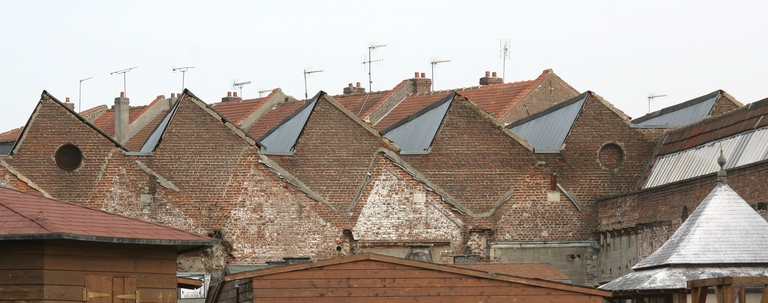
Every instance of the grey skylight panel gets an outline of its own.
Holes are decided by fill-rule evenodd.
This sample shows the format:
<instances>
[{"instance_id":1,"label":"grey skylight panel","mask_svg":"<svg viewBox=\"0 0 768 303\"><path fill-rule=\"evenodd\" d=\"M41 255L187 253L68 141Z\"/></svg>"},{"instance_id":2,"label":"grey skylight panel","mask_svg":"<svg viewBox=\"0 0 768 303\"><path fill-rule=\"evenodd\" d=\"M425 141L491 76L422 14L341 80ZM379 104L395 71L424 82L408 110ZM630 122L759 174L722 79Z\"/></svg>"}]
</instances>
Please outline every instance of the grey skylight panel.
<instances>
[{"instance_id":1,"label":"grey skylight panel","mask_svg":"<svg viewBox=\"0 0 768 303\"><path fill-rule=\"evenodd\" d=\"M183 98L180 96L172 108L168 112L161 122L155 129L141 148L138 154L144 154L151 153L154 151L163 135L171 119L175 113L181 102ZM128 154L134 154L133 152Z\"/></svg>"},{"instance_id":2,"label":"grey skylight panel","mask_svg":"<svg viewBox=\"0 0 768 303\"><path fill-rule=\"evenodd\" d=\"M275 128L263 138L260 142L262 145L261 152L265 154L273 154L277 155L284 154L292 154L297 140L305 126L308 119L313 110L318 98L319 94L306 106L302 108L294 115Z\"/></svg>"},{"instance_id":3,"label":"grey skylight panel","mask_svg":"<svg viewBox=\"0 0 768 303\"><path fill-rule=\"evenodd\" d=\"M401 148L401 154L426 154L433 140L452 101L453 97L451 97L451 101L446 102L399 126L387 132L385 136L392 140L397 146Z\"/></svg>"},{"instance_id":4,"label":"grey skylight panel","mask_svg":"<svg viewBox=\"0 0 768 303\"><path fill-rule=\"evenodd\" d=\"M719 171L719 167L712 159L718 158L721 146L727 161L726 169L746 165L768 159L768 127L758 129L738 134L733 136L710 142L678 152L658 157L643 188L648 188L688 179Z\"/></svg>"},{"instance_id":5,"label":"grey skylight panel","mask_svg":"<svg viewBox=\"0 0 768 303\"><path fill-rule=\"evenodd\" d=\"M14 147L15 141L9 141L5 142L0 142L0 156L5 156L9 155L13 148Z\"/></svg>"},{"instance_id":6,"label":"grey skylight panel","mask_svg":"<svg viewBox=\"0 0 768 303\"><path fill-rule=\"evenodd\" d=\"M558 109L521 124L511 125L508 128L513 132L526 139L534 148L535 153L559 153L566 138L588 95L585 93L578 97L577 101Z\"/></svg>"},{"instance_id":7,"label":"grey skylight panel","mask_svg":"<svg viewBox=\"0 0 768 303\"><path fill-rule=\"evenodd\" d=\"M713 95L705 100L667 113L663 113L655 117L639 122L635 122L642 119L643 117L633 120L631 126L640 128L645 127L650 128L654 127L661 128L675 128L697 122L707 117L719 96L719 94L711 94Z\"/></svg>"}]
</instances>

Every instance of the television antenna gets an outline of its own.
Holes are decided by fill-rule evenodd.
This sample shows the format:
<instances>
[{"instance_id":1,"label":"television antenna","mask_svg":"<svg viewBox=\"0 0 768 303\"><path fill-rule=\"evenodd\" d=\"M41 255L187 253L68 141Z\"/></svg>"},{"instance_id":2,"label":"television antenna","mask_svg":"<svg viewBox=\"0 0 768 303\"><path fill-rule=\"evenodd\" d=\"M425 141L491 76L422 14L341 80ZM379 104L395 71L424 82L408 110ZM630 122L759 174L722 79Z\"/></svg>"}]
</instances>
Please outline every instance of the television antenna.
<instances>
[{"instance_id":1,"label":"television antenna","mask_svg":"<svg viewBox=\"0 0 768 303\"><path fill-rule=\"evenodd\" d=\"M182 91L184 90L185 86L185 74L189 69L196 68L193 66L190 66L186 67L173 67L172 70L175 74L176 71L180 71L182 74L183 75L182 80Z\"/></svg>"},{"instance_id":2,"label":"television antenna","mask_svg":"<svg viewBox=\"0 0 768 303\"><path fill-rule=\"evenodd\" d=\"M258 91L260 99L262 97L263 93L270 92L273 90L269 89L267 90L260 90Z\"/></svg>"},{"instance_id":3,"label":"television antenna","mask_svg":"<svg viewBox=\"0 0 768 303\"><path fill-rule=\"evenodd\" d=\"M78 112L82 111L81 102L81 96L82 86L82 82L93 78L91 77L90 77L83 79L79 80L79 90L78 107Z\"/></svg>"},{"instance_id":4,"label":"television antenna","mask_svg":"<svg viewBox=\"0 0 768 303\"><path fill-rule=\"evenodd\" d=\"M450 62L450 60L438 60L434 59L436 60L431 61L432 75L431 74L432 80L432 91L434 91L435 79L434 75L434 71L435 67L437 64Z\"/></svg>"},{"instance_id":5,"label":"television antenna","mask_svg":"<svg viewBox=\"0 0 768 303\"><path fill-rule=\"evenodd\" d=\"M369 93L372 92L372 86L371 67L371 63L376 62L383 61L383 59L372 60L371 55L372 51L378 48L382 47L386 47L386 45L384 44L373 44L368 47L368 59L362 62L363 66L367 64L369 80Z\"/></svg>"},{"instance_id":6,"label":"television antenna","mask_svg":"<svg viewBox=\"0 0 768 303\"><path fill-rule=\"evenodd\" d=\"M648 113L652 112L651 111L651 101L656 98L662 97L666 97L667 96L666 94L660 95L655 95L651 93L652 94L649 94L647 98L648 98Z\"/></svg>"},{"instance_id":7,"label":"television antenna","mask_svg":"<svg viewBox=\"0 0 768 303\"><path fill-rule=\"evenodd\" d=\"M250 84L251 84L251 81L246 81L242 82L233 82L233 88L238 87L240 91L240 97L243 98L242 90L243 86Z\"/></svg>"},{"instance_id":8,"label":"television antenna","mask_svg":"<svg viewBox=\"0 0 768 303\"><path fill-rule=\"evenodd\" d=\"M126 74L132 70L137 68L137 66L133 67L120 70L113 72L110 73L110 75L119 74L123 74L124 78L124 88L123 92L125 96L127 96L126 81Z\"/></svg>"},{"instance_id":9,"label":"television antenna","mask_svg":"<svg viewBox=\"0 0 768 303\"><path fill-rule=\"evenodd\" d=\"M502 82L504 82L505 77L506 65L506 59L510 57L509 46L510 48L510 40L508 39L501 39L500 42L500 56L503 60Z\"/></svg>"},{"instance_id":10,"label":"television antenna","mask_svg":"<svg viewBox=\"0 0 768 303\"><path fill-rule=\"evenodd\" d=\"M309 99L308 98L307 81L307 75L309 74L323 72L323 70L310 70L304 69L304 75L305 93L305 100Z\"/></svg>"}]
</instances>

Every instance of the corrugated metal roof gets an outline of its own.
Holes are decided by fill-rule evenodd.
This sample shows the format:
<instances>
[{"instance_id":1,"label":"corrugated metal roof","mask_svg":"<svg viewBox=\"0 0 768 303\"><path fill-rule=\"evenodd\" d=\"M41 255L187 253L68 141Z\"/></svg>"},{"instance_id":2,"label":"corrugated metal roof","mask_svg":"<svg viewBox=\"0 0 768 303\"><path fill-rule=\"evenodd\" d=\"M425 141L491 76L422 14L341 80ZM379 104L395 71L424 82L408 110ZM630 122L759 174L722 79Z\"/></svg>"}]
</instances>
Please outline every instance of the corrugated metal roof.
<instances>
[{"instance_id":1,"label":"corrugated metal roof","mask_svg":"<svg viewBox=\"0 0 768 303\"><path fill-rule=\"evenodd\" d=\"M526 139L534 148L535 153L559 153L564 142L589 93L585 92L583 94L531 116L508 125L508 129Z\"/></svg>"},{"instance_id":2,"label":"corrugated metal roof","mask_svg":"<svg viewBox=\"0 0 768 303\"><path fill-rule=\"evenodd\" d=\"M401 148L401 154L426 154L435 136L437 131L443 120L448 109L456 94L452 94L444 98L420 112L394 125L390 130L386 130L385 136L392 140L397 146Z\"/></svg>"},{"instance_id":3,"label":"corrugated metal roof","mask_svg":"<svg viewBox=\"0 0 768 303\"><path fill-rule=\"evenodd\" d=\"M768 223L743 199L727 185L722 183L717 185L695 210L662 247L633 267L634 272L621 277L602 286L601 289L614 290L673 289L685 288L686 280L726 276L765 276L768 271L768 229ZM740 263L745 267L737 267Z\"/></svg>"},{"instance_id":4,"label":"corrugated metal roof","mask_svg":"<svg viewBox=\"0 0 768 303\"><path fill-rule=\"evenodd\" d=\"M313 99L304 106L298 110L292 115L288 117L281 123L266 134L260 142L262 144L261 151L264 154L292 154L297 140L316 104L321 94L319 92Z\"/></svg>"},{"instance_id":5,"label":"corrugated metal roof","mask_svg":"<svg viewBox=\"0 0 768 303\"><path fill-rule=\"evenodd\" d=\"M708 142L692 148L658 157L652 168L648 178L642 188L650 188L719 171L719 166L711 159L716 159L722 146L723 154L727 160L726 169L737 167L768 159L768 126L759 129L745 132L725 138Z\"/></svg>"},{"instance_id":6,"label":"corrugated metal roof","mask_svg":"<svg viewBox=\"0 0 768 303\"><path fill-rule=\"evenodd\" d=\"M669 107L663 109L632 120L629 127L642 128L675 128L697 122L707 117L711 111L715 103L721 95L721 91L719 90L709 94Z\"/></svg>"}]
</instances>

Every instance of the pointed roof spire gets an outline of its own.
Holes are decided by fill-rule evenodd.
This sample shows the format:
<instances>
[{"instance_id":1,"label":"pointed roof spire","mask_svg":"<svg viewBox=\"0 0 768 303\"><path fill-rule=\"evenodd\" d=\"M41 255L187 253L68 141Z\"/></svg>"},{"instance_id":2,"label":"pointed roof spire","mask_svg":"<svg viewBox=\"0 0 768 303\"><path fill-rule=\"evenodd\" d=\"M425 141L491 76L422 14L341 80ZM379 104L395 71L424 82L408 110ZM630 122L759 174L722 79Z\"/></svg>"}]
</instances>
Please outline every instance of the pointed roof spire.
<instances>
[{"instance_id":1,"label":"pointed roof spire","mask_svg":"<svg viewBox=\"0 0 768 303\"><path fill-rule=\"evenodd\" d=\"M726 163L726 159L723 154L722 146L720 146L720 154L717 160L717 162L720 167L720 169L717 175L720 183L725 184L727 184L727 174L724 168L724 167Z\"/></svg>"}]
</instances>

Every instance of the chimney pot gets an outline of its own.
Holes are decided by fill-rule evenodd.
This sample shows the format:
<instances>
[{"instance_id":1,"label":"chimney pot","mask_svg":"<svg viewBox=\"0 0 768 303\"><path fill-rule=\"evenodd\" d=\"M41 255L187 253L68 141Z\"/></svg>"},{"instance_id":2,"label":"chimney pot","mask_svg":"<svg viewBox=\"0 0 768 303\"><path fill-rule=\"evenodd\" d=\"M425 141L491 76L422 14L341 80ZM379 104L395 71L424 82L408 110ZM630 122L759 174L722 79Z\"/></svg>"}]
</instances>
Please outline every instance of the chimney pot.
<instances>
[{"instance_id":1,"label":"chimney pot","mask_svg":"<svg viewBox=\"0 0 768 303\"><path fill-rule=\"evenodd\" d=\"M490 71L485 71L485 77L490 77Z\"/></svg>"},{"instance_id":2,"label":"chimney pot","mask_svg":"<svg viewBox=\"0 0 768 303\"><path fill-rule=\"evenodd\" d=\"M353 85L354 84L350 83L349 82L348 87L353 87Z\"/></svg>"},{"instance_id":3,"label":"chimney pot","mask_svg":"<svg viewBox=\"0 0 768 303\"><path fill-rule=\"evenodd\" d=\"M237 92L232 92L233 97L237 97Z\"/></svg>"},{"instance_id":4,"label":"chimney pot","mask_svg":"<svg viewBox=\"0 0 768 303\"><path fill-rule=\"evenodd\" d=\"M70 97L66 97L65 102L69 103L70 101Z\"/></svg>"},{"instance_id":5,"label":"chimney pot","mask_svg":"<svg viewBox=\"0 0 768 303\"><path fill-rule=\"evenodd\" d=\"M419 78L419 72L415 72L415 74L414 78Z\"/></svg>"},{"instance_id":6,"label":"chimney pot","mask_svg":"<svg viewBox=\"0 0 768 303\"><path fill-rule=\"evenodd\" d=\"M227 97L231 97L232 96L232 92L227 92Z\"/></svg>"},{"instance_id":7,"label":"chimney pot","mask_svg":"<svg viewBox=\"0 0 768 303\"><path fill-rule=\"evenodd\" d=\"M497 77L497 72L492 72L492 77Z\"/></svg>"},{"instance_id":8,"label":"chimney pot","mask_svg":"<svg viewBox=\"0 0 768 303\"><path fill-rule=\"evenodd\" d=\"M124 92L120 92L120 98L124 98L125 97L125 93Z\"/></svg>"},{"instance_id":9,"label":"chimney pot","mask_svg":"<svg viewBox=\"0 0 768 303\"><path fill-rule=\"evenodd\" d=\"M360 82L356 82L356 87L360 88L358 87L360 87Z\"/></svg>"},{"instance_id":10,"label":"chimney pot","mask_svg":"<svg viewBox=\"0 0 768 303\"><path fill-rule=\"evenodd\" d=\"M171 98L176 98L176 94L175 93L171 93Z\"/></svg>"},{"instance_id":11,"label":"chimney pot","mask_svg":"<svg viewBox=\"0 0 768 303\"><path fill-rule=\"evenodd\" d=\"M422 72L420 75L421 78L425 78L425 73Z\"/></svg>"}]
</instances>

